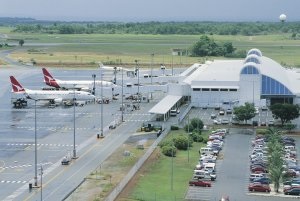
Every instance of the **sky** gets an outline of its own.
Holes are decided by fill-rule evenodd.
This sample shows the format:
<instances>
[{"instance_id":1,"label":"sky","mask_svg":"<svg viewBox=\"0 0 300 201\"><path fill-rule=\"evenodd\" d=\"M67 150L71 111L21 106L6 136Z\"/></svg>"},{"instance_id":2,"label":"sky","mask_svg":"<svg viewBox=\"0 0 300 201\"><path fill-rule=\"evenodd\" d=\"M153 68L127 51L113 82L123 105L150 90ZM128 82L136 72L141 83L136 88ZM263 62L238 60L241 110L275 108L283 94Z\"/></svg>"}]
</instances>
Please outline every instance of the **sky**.
<instances>
[{"instance_id":1,"label":"sky","mask_svg":"<svg viewBox=\"0 0 300 201\"><path fill-rule=\"evenodd\" d=\"M283 13L287 15L287 21L300 21L300 0L146 0L56 0L0 0L0 17L29 17L41 20L76 21L108 21L131 22L158 21L268 21L274 21L275 22L279 20L279 15Z\"/></svg>"}]
</instances>

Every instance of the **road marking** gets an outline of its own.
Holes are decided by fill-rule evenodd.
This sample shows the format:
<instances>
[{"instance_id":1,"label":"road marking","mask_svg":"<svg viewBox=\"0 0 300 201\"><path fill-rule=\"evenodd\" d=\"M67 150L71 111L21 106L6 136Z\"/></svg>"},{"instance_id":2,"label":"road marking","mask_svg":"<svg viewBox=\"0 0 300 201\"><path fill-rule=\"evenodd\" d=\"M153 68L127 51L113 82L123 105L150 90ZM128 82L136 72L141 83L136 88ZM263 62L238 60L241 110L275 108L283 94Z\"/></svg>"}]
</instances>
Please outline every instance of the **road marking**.
<instances>
[{"instance_id":1,"label":"road marking","mask_svg":"<svg viewBox=\"0 0 300 201\"><path fill-rule=\"evenodd\" d=\"M24 168L31 167L34 165L30 164L23 164L25 165L10 166L0 167L0 171L2 169L11 169ZM42 166L54 164L51 162L47 162L43 163L37 164L38 166Z\"/></svg>"},{"instance_id":2,"label":"road marking","mask_svg":"<svg viewBox=\"0 0 300 201\"><path fill-rule=\"evenodd\" d=\"M74 144L37 144L37 146L51 146L56 147L54 146L61 147L72 147L73 145ZM10 146L35 146L35 144L33 143L8 143L5 145ZM76 146L77 146L79 145L74 145Z\"/></svg>"},{"instance_id":3,"label":"road marking","mask_svg":"<svg viewBox=\"0 0 300 201\"><path fill-rule=\"evenodd\" d=\"M125 120L125 122L146 122L151 120L136 120L132 119L134 120Z\"/></svg>"},{"instance_id":4,"label":"road marking","mask_svg":"<svg viewBox=\"0 0 300 201\"><path fill-rule=\"evenodd\" d=\"M21 180L17 181L3 180L1 180L0 183L3 184L24 184L29 182L27 181L19 181Z\"/></svg>"},{"instance_id":5,"label":"road marking","mask_svg":"<svg viewBox=\"0 0 300 201\"><path fill-rule=\"evenodd\" d=\"M71 127L37 127L37 130L41 130L39 129L44 130L52 131L63 130L72 130L75 128ZM14 128L21 129L26 129L32 131L34 130L34 127L24 126L19 126ZM85 128L87 127L81 128L77 127L76 130L92 130L95 128Z\"/></svg>"}]
</instances>

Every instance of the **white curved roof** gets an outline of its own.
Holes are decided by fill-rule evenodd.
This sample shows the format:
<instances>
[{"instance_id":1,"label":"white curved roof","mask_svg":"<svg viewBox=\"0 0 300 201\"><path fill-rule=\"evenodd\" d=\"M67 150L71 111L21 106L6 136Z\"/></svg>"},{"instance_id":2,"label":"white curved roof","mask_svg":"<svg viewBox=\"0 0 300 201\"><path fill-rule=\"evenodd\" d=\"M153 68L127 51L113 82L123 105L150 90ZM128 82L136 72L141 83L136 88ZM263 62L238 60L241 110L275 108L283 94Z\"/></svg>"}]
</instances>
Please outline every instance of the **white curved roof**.
<instances>
[{"instance_id":1,"label":"white curved roof","mask_svg":"<svg viewBox=\"0 0 300 201\"><path fill-rule=\"evenodd\" d=\"M204 64L196 70L189 76L185 79L182 81L188 84L191 84L193 80L194 81L204 81L208 82L223 81L233 81L238 82L240 78L240 71L243 66L243 60L216 60L209 64Z\"/></svg>"},{"instance_id":2,"label":"white curved roof","mask_svg":"<svg viewBox=\"0 0 300 201\"><path fill-rule=\"evenodd\" d=\"M290 80L287 74L287 70L278 63L275 61L267 57L262 56L264 57L261 58L263 63L262 65L259 65L261 74L268 76L280 82L284 85L293 93L296 91L294 89L290 82Z\"/></svg>"},{"instance_id":3,"label":"white curved roof","mask_svg":"<svg viewBox=\"0 0 300 201\"><path fill-rule=\"evenodd\" d=\"M257 72L261 73L260 70L259 64L257 64L253 62L248 62L244 64L241 70L242 72L244 68L250 66L254 67L259 71Z\"/></svg>"},{"instance_id":4,"label":"white curved roof","mask_svg":"<svg viewBox=\"0 0 300 201\"><path fill-rule=\"evenodd\" d=\"M258 49L255 48L251 49L248 51L247 56L252 54L256 54L258 56L262 56L262 52Z\"/></svg>"},{"instance_id":5,"label":"white curved roof","mask_svg":"<svg viewBox=\"0 0 300 201\"><path fill-rule=\"evenodd\" d=\"M256 64L261 64L261 60L260 57L255 54L249 54L245 59L244 63L251 62L255 62L253 60L257 59L258 63Z\"/></svg>"},{"instance_id":6,"label":"white curved roof","mask_svg":"<svg viewBox=\"0 0 300 201\"><path fill-rule=\"evenodd\" d=\"M210 63L203 64L197 68L183 80L183 82L193 86L205 86L203 85L212 86L219 86L223 85L230 86L238 86L238 82L240 81L240 74L242 70L245 66L250 65L255 66L258 70L260 74L270 77L276 80L281 83L286 87L294 94L300 94L300 70L288 69L285 68L275 61L265 56L259 57L261 64L257 64L252 62L244 63L245 60L216 60ZM251 49L259 52L261 50L256 49ZM251 54L247 56L258 57Z\"/></svg>"}]
</instances>

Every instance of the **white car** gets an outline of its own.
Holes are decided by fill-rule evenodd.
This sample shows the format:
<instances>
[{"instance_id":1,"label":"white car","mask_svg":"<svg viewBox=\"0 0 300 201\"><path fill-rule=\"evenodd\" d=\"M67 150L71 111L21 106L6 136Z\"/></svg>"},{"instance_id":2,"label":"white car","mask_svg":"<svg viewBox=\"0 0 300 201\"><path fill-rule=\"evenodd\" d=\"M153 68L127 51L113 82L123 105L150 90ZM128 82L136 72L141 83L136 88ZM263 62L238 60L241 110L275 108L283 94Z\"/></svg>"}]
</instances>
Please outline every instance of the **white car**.
<instances>
[{"instance_id":1,"label":"white car","mask_svg":"<svg viewBox=\"0 0 300 201\"><path fill-rule=\"evenodd\" d=\"M221 124L221 121L216 119L215 120L214 118L213 123L219 125Z\"/></svg>"},{"instance_id":2,"label":"white car","mask_svg":"<svg viewBox=\"0 0 300 201\"><path fill-rule=\"evenodd\" d=\"M221 124L229 124L229 120L225 118L221 120Z\"/></svg>"}]
</instances>

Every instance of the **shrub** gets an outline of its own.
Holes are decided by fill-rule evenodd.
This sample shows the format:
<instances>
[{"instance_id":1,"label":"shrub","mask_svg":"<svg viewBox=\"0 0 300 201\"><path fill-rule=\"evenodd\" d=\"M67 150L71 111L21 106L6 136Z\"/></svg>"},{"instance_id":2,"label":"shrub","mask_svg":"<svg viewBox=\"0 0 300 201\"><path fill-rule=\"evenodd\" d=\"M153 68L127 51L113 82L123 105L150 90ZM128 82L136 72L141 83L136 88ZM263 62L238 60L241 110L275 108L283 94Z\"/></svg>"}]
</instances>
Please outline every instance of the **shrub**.
<instances>
[{"instance_id":1,"label":"shrub","mask_svg":"<svg viewBox=\"0 0 300 201\"><path fill-rule=\"evenodd\" d=\"M177 149L182 150L187 150L189 144L188 137L189 136L180 135L178 136L177 137L173 139L174 143L174 145Z\"/></svg>"},{"instance_id":2,"label":"shrub","mask_svg":"<svg viewBox=\"0 0 300 201\"><path fill-rule=\"evenodd\" d=\"M194 128L190 123L189 125L185 125L184 128L184 129L186 132L190 132L194 130Z\"/></svg>"},{"instance_id":3,"label":"shrub","mask_svg":"<svg viewBox=\"0 0 300 201\"><path fill-rule=\"evenodd\" d=\"M269 133L269 130L267 129L256 129L256 134L258 134L265 135Z\"/></svg>"},{"instance_id":4,"label":"shrub","mask_svg":"<svg viewBox=\"0 0 300 201\"><path fill-rule=\"evenodd\" d=\"M167 156L172 157L172 156L175 157L176 155L176 151L177 151L176 147L168 145L164 146L162 148L162 153Z\"/></svg>"},{"instance_id":5,"label":"shrub","mask_svg":"<svg viewBox=\"0 0 300 201\"><path fill-rule=\"evenodd\" d=\"M174 130L179 130L179 129L178 125L171 125L171 128L169 129Z\"/></svg>"},{"instance_id":6,"label":"shrub","mask_svg":"<svg viewBox=\"0 0 300 201\"><path fill-rule=\"evenodd\" d=\"M207 144L208 140L208 138L203 138L203 143Z\"/></svg>"},{"instance_id":7,"label":"shrub","mask_svg":"<svg viewBox=\"0 0 300 201\"><path fill-rule=\"evenodd\" d=\"M162 148L162 147L170 145L168 146L172 146L173 144L172 140L165 140L161 141L158 145L159 146Z\"/></svg>"},{"instance_id":8,"label":"shrub","mask_svg":"<svg viewBox=\"0 0 300 201\"><path fill-rule=\"evenodd\" d=\"M296 125L295 124L287 123L289 124L285 124L283 127L283 129L285 129L289 131L291 131L291 130L296 128Z\"/></svg>"},{"instance_id":9,"label":"shrub","mask_svg":"<svg viewBox=\"0 0 300 201\"><path fill-rule=\"evenodd\" d=\"M191 136L194 142L202 142L203 140L203 136L202 138L201 134L197 133L192 133L192 135Z\"/></svg>"}]
</instances>

